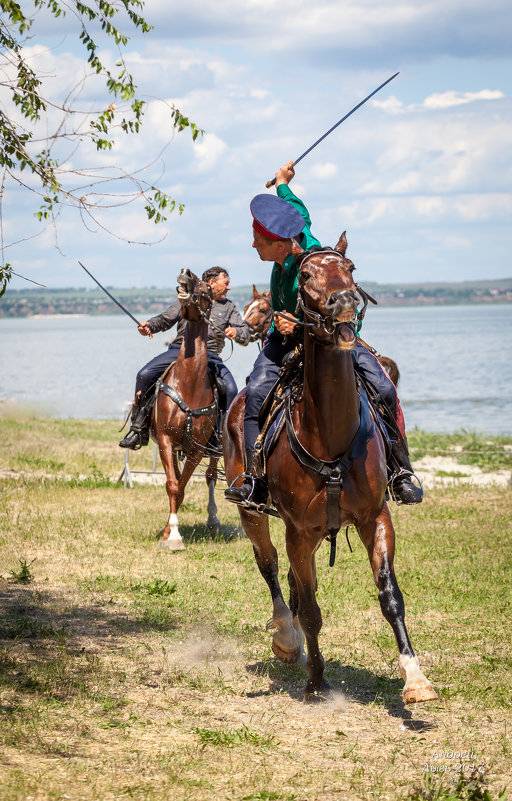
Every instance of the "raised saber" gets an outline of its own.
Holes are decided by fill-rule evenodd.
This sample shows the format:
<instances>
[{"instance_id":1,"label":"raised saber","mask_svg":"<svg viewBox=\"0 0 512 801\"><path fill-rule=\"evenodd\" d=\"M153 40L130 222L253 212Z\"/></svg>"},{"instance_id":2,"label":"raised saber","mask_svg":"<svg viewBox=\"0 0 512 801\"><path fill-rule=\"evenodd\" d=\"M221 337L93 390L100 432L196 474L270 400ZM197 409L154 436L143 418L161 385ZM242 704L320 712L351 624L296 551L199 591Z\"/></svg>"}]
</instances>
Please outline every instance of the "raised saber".
<instances>
[{"instance_id":1,"label":"raised saber","mask_svg":"<svg viewBox=\"0 0 512 801\"><path fill-rule=\"evenodd\" d=\"M360 102L350 111L337 122L317 140L301 155L294 161L292 166L295 166L334 130L357 110L399 74L399 71L389 78L378 87ZM266 183L266 188L269 188L275 184L276 180L275 177Z\"/></svg>"},{"instance_id":2,"label":"raised saber","mask_svg":"<svg viewBox=\"0 0 512 801\"><path fill-rule=\"evenodd\" d=\"M110 299L127 315L140 327L140 322L113 296L92 274L78 259L79 264L82 268L95 282L100 288L104 292L105 292Z\"/></svg>"}]
</instances>

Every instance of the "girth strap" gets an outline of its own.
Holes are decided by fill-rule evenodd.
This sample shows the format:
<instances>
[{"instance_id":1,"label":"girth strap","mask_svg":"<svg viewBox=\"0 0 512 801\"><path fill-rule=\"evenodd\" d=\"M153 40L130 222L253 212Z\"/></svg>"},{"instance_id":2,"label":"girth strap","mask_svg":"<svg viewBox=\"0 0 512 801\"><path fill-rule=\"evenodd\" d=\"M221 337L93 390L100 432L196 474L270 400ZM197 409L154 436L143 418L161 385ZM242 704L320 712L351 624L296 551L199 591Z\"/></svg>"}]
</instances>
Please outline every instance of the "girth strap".
<instances>
[{"instance_id":1,"label":"girth strap","mask_svg":"<svg viewBox=\"0 0 512 801\"><path fill-rule=\"evenodd\" d=\"M218 395L217 388L213 386L214 402L207 406L200 407L196 409L190 409L179 393L171 386L162 382L158 389L172 399L186 415L184 429L183 446L183 450L186 454L190 445L193 417L198 417L209 414L214 411L217 415L218 405Z\"/></svg>"},{"instance_id":2,"label":"girth strap","mask_svg":"<svg viewBox=\"0 0 512 801\"><path fill-rule=\"evenodd\" d=\"M334 564L336 544L336 536L341 526L340 509L339 504L345 476L351 468L354 460L361 455L368 440L373 435L374 425L370 415L367 397L364 389L360 387L360 424L349 447L343 455L334 461L325 461L312 456L300 442L293 426L291 415L292 411L291 394L288 387L285 394L286 414L286 429L289 442L292 453L303 466L311 469L323 478L326 486L327 512L327 528L331 544L330 567Z\"/></svg>"}]
</instances>

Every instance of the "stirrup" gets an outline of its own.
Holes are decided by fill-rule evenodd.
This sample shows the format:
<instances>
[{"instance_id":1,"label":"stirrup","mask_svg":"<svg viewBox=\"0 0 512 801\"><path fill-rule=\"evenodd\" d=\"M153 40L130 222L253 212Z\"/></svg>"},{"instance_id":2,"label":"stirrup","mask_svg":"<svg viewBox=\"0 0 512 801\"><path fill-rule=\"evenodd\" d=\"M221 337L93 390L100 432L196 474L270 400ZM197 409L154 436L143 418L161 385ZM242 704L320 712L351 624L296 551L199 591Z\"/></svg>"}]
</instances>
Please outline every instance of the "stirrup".
<instances>
[{"instance_id":1,"label":"stirrup","mask_svg":"<svg viewBox=\"0 0 512 801\"><path fill-rule=\"evenodd\" d=\"M252 499L256 488L256 478L250 473L244 472L237 475L225 491L225 499L236 504L247 511L253 512L257 514L265 514L278 517L280 516L276 509L267 505L266 501L258 503ZM250 493L246 499L237 499L229 496L228 494L231 489L240 489L233 485L242 477L246 480L250 480L252 485Z\"/></svg>"},{"instance_id":2,"label":"stirrup","mask_svg":"<svg viewBox=\"0 0 512 801\"><path fill-rule=\"evenodd\" d=\"M127 448L133 450L138 450L145 446L149 443L149 432L144 430L130 429L130 430L119 444L119 446L123 448ZM137 439L133 441L133 444L129 444L128 441L131 437L135 437L136 435Z\"/></svg>"},{"instance_id":3,"label":"stirrup","mask_svg":"<svg viewBox=\"0 0 512 801\"><path fill-rule=\"evenodd\" d=\"M245 510L259 515L264 514L280 518L278 511L273 507L269 506L265 503L258 504L250 500L241 501L243 500L238 501L234 499L226 498L226 500L231 501L241 508Z\"/></svg>"},{"instance_id":4,"label":"stirrup","mask_svg":"<svg viewBox=\"0 0 512 801\"><path fill-rule=\"evenodd\" d=\"M421 481L415 473L405 469L406 468L401 468L400 470L392 475L388 483L387 488L392 499L397 505L413 505L419 503L423 500L424 494L423 486ZM418 482L419 486L415 485L411 480L411 486L422 493L418 500L412 500L412 502L408 503L400 498L397 494L395 488L396 481L401 481L406 478L410 479L414 478Z\"/></svg>"},{"instance_id":5,"label":"stirrup","mask_svg":"<svg viewBox=\"0 0 512 801\"><path fill-rule=\"evenodd\" d=\"M226 489L224 493L226 499L235 503L243 504L251 502L254 493L256 480L254 476L250 473L245 471L236 476L231 483ZM238 500L229 496L229 492L232 490L241 490L245 483L251 481L251 489L246 499L242 499ZM244 481L240 487L236 487L235 484L241 477Z\"/></svg>"}]
</instances>

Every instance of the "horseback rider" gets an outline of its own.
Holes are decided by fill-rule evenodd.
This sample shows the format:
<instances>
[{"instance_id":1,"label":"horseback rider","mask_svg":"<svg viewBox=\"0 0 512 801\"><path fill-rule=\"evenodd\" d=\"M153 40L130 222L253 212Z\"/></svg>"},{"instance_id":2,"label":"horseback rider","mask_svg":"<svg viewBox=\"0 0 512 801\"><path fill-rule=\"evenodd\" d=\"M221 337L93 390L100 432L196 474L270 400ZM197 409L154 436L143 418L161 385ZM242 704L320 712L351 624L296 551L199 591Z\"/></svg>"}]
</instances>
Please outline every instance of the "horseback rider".
<instances>
[{"instance_id":1,"label":"horseback rider","mask_svg":"<svg viewBox=\"0 0 512 801\"><path fill-rule=\"evenodd\" d=\"M246 455L246 470L241 487L230 486L225 491L225 499L253 508L265 503L268 495L266 480L253 475L254 450L259 432L258 415L263 402L277 379L284 358L294 347L293 333L297 322L295 312L297 304L298 272L294 252L297 243L303 251L321 244L312 234L309 213L302 201L290 190L289 185L294 176L293 164L291 160L276 172L277 196L262 194L252 200L250 208L253 218L253 246L257 251L261 260L274 262L270 283L271 298L274 317L264 346L255 363L246 388L244 435ZM390 429L398 429L401 436L391 435L391 452L389 468L393 498L399 503L410 504L422 502L423 491L412 482L413 471L406 447L404 419L395 386L376 358L359 340L352 352L355 369L362 374L385 403L392 417Z\"/></svg>"},{"instance_id":2,"label":"horseback rider","mask_svg":"<svg viewBox=\"0 0 512 801\"><path fill-rule=\"evenodd\" d=\"M169 365L177 359L181 347L186 321L182 318L180 302L175 300L164 312L141 323L137 329L142 336L149 336L155 333L168 330L177 324L177 335L166 351L151 360L137 374L135 390L135 398L132 406L130 431L119 444L121 447L136 450L148 444L151 413L155 383ZM250 342L250 330L233 302L227 299L226 295L230 288L229 274L226 269L216 266L206 270L201 277L211 288L213 303L209 320L207 344L209 370L215 373L223 380L226 390L226 410L238 392L235 380L220 356L226 337L244 346Z\"/></svg>"}]
</instances>

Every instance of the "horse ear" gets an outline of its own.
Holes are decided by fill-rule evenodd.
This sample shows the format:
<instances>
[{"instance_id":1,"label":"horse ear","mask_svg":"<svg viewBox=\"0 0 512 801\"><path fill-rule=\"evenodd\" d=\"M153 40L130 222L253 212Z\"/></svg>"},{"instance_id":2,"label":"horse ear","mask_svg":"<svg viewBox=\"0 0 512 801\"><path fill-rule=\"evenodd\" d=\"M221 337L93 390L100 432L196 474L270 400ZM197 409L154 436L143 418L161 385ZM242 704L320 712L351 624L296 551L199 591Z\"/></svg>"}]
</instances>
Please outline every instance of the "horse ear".
<instances>
[{"instance_id":1,"label":"horse ear","mask_svg":"<svg viewBox=\"0 0 512 801\"><path fill-rule=\"evenodd\" d=\"M292 239L292 255L295 257L299 256L300 254L304 253L304 250L295 239Z\"/></svg>"},{"instance_id":2,"label":"horse ear","mask_svg":"<svg viewBox=\"0 0 512 801\"><path fill-rule=\"evenodd\" d=\"M255 285L253 283L253 298L257 297L259 293Z\"/></svg>"},{"instance_id":3,"label":"horse ear","mask_svg":"<svg viewBox=\"0 0 512 801\"><path fill-rule=\"evenodd\" d=\"M341 235L337 243L333 249L337 251L343 256L345 256L346 249L348 244L346 236L346 230Z\"/></svg>"}]
</instances>

